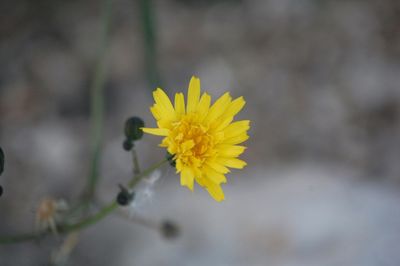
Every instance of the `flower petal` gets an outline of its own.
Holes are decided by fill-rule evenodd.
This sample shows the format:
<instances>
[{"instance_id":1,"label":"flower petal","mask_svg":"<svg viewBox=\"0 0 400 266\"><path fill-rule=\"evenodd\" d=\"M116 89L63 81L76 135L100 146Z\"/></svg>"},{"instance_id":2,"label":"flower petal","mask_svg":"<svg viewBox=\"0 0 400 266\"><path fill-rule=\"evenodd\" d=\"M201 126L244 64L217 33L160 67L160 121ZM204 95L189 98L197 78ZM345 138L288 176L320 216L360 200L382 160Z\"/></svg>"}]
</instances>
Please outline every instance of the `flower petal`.
<instances>
[{"instance_id":1,"label":"flower petal","mask_svg":"<svg viewBox=\"0 0 400 266\"><path fill-rule=\"evenodd\" d=\"M218 144L220 145L217 145L218 153L219 156L224 157L236 157L243 153L246 148L247 147L242 146L234 145Z\"/></svg>"},{"instance_id":2,"label":"flower petal","mask_svg":"<svg viewBox=\"0 0 400 266\"><path fill-rule=\"evenodd\" d=\"M168 136L168 135L170 131L168 129L162 128L142 128L143 132L144 132L155 135L162 136Z\"/></svg>"},{"instance_id":3,"label":"flower petal","mask_svg":"<svg viewBox=\"0 0 400 266\"><path fill-rule=\"evenodd\" d=\"M241 134L247 131L250 127L250 121L248 120L241 120L243 121L238 121L231 124L224 129L224 137L227 139Z\"/></svg>"},{"instance_id":4,"label":"flower petal","mask_svg":"<svg viewBox=\"0 0 400 266\"><path fill-rule=\"evenodd\" d=\"M204 92L200 99L199 103L197 107L197 113L199 117L198 121L199 119L200 123L207 115L208 114L211 102L211 98L209 94L205 93Z\"/></svg>"},{"instance_id":5,"label":"flower petal","mask_svg":"<svg viewBox=\"0 0 400 266\"><path fill-rule=\"evenodd\" d=\"M231 102L225 111L219 118L215 120L212 126L217 131L219 131L225 129L233 120L235 115L244 107L245 103L243 97L240 97Z\"/></svg>"},{"instance_id":6,"label":"flower petal","mask_svg":"<svg viewBox=\"0 0 400 266\"><path fill-rule=\"evenodd\" d=\"M184 97L183 93L176 93L175 96L175 111L178 116L184 115L185 113L185 106Z\"/></svg>"},{"instance_id":7,"label":"flower petal","mask_svg":"<svg viewBox=\"0 0 400 266\"><path fill-rule=\"evenodd\" d=\"M233 116L223 116L216 120L212 126L213 127L215 127L215 131L220 131L227 127L232 121L233 120Z\"/></svg>"},{"instance_id":8,"label":"flower petal","mask_svg":"<svg viewBox=\"0 0 400 266\"><path fill-rule=\"evenodd\" d=\"M239 97L231 102L231 103L227 109L224 114L226 116L234 116L241 111L241 110L244 106L246 102L245 101L243 97Z\"/></svg>"},{"instance_id":9,"label":"flower petal","mask_svg":"<svg viewBox=\"0 0 400 266\"><path fill-rule=\"evenodd\" d=\"M188 90L187 107L187 113L195 112L196 110L196 108L199 102L200 94L200 80L196 77L193 76L190 81Z\"/></svg>"},{"instance_id":10,"label":"flower petal","mask_svg":"<svg viewBox=\"0 0 400 266\"><path fill-rule=\"evenodd\" d=\"M181 172L181 177L180 182L181 180L181 186L186 186L192 191L193 191L194 179L194 175L192 169L191 169L188 167L184 167Z\"/></svg>"},{"instance_id":11,"label":"flower petal","mask_svg":"<svg viewBox=\"0 0 400 266\"><path fill-rule=\"evenodd\" d=\"M221 157L217 159L217 162L231 168L242 169L245 165L246 167L247 163L239 159L235 158L227 158Z\"/></svg>"},{"instance_id":12,"label":"flower petal","mask_svg":"<svg viewBox=\"0 0 400 266\"><path fill-rule=\"evenodd\" d=\"M230 170L224 166L214 161L208 161L204 163L206 164L205 165L209 166L210 167L215 170L215 171L220 173L225 174L230 172Z\"/></svg>"},{"instance_id":13,"label":"flower petal","mask_svg":"<svg viewBox=\"0 0 400 266\"><path fill-rule=\"evenodd\" d=\"M175 111L169 98L163 90L159 88L153 92L153 96L159 110L161 114L170 118L174 118L175 116Z\"/></svg>"},{"instance_id":14,"label":"flower petal","mask_svg":"<svg viewBox=\"0 0 400 266\"><path fill-rule=\"evenodd\" d=\"M230 92L227 92L218 99L211 107L208 114L205 119L207 122L212 123L213 121L221 116L229 106L229 105L231 102L231 97L229 93Z\"/></svg>"},{"instance_id":15,"label":"flower petal","mask_svg":"<svg viewBox=\"0 0 400 266\"><path fill-rule=\"evenodd\" d=\"M156 120L160 120L162 118L162 114L161 114L159 109L157 105L155 103L151 108L150 106L150 110Z\"/></svg>"},{"instance_id":16,"label":"flower petal","mask_svg":"<svg viewBox=\"0 0 400 266\"><path fill-rule=\"evenodd\" d=\"M222 143L225 144L230 144L234 145L235 144L239 144L247 140L249 137L250 136L245 133L242 133L236 136L224 139Z\"/></svg>"},{"instance_id":17,"label":"flower petal","mask_svg":"<svg viewBox=\"0 0 400 266\"><path fill-rule=\"evenodd\" d=\"M205 178L204 181L204 182L206 189L212 198L218 202L224 200L224 193L220 185L216 184L209 180L210 179Z\"/></svg>"},{"instance_id":18,"label":"flower petal","mask_svg":"<svg viewBox=\"0 0 400 266\"><path fill-rule=\"evenodd\" d=\"M202 170L206 176L208 178L213 181L213 182L217 184L226 183L227 180L226 179L225 175L221 174L221 173L216 171L212 168L207 166L204 166L202 169Z\"/></svg>"}]
</instances>

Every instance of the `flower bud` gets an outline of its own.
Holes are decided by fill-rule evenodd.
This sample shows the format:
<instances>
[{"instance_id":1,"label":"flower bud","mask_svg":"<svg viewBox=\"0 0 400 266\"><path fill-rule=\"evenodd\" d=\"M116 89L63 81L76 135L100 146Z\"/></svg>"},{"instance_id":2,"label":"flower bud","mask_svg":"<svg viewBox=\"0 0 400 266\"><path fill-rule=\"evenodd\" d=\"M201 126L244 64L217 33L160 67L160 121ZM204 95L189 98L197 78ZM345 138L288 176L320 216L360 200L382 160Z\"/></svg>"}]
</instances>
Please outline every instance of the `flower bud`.
<instances>
[{"instance_id":1,"label":"flower bud","mask_svg":"<svg viewBox=\"0 0 400 266\"><path fill-rule=\"evenodd\" d=\"M4 153L1 147L0 148L0 175L2 174L4 170L4 166L5 158Z\"/></svg>"},{"instance_id":2,"label":"flower bud","mask_svg":"<svg viewBox=\"0 0 400 266\"><path fill-rule=\"evenodd\" d=\"M120 189L120 191L117 196L117 198L116 200L118 204L122 206L126 206L130 204L133 200L135 196L135 193L133 192L129 192L129 190L121 185L119 185Z\"/></svg>"},{"instance_id":3,"label":"flower bud","mask_svg":"<svg viewBox=\"0 0 400 266\"><path fill-rule=\"evenodd\" d=\"M174 239L178 237L180 233L179 227L174 223L170 221L166 220L164 221L163 221L160 227L161 234L167 239Z\"/></svg>"},{"instance_id":4,"label":"flower bud","mask_svg":"<svg viewBox=\"0 0 400 266\"><path fill-rule=\"evenodd\" d=\"M130 117L125 123L125 130L124 130L126 138L129 140L134 141L141 139L143 135L143 132L141 128L144 127L144 122L141 118L137 117Z\"/></svg>"},{"instance_id":5,"label":"flower bud","mask_svg":"<svg viewBox=\"0 0 400 266\"><path fill-rule=\"evenodd\" d=\"M129 151L132 150L133 146L134 145L132 141L128 139L125 139L123 143L123 148L125 151Z\"/></svg>"}]
</instances>

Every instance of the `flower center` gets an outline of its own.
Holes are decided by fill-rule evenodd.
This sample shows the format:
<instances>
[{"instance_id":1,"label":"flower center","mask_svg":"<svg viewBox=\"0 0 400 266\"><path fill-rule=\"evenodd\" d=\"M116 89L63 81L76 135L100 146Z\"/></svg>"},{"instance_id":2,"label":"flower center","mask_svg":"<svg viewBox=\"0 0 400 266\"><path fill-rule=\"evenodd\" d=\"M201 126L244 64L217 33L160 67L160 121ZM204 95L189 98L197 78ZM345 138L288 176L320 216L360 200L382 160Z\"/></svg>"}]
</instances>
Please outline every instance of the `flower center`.
<instances>
[{"instance_id":1,"label":"flower center","mask_svg":"<svg viewBox=\"0 0 400 266\"><path fill-rule=\"evenodd\" d=\"M176 154L176 158L180 160L184 165L188 165L194 167L200 167L204 162L208 158L215 154L214 148L215 144L215 137L211 134L210 134L208 126L202 124L197 121L193 115L187 115L174 125L172 132L174 132L173 137L173 141L177 148Z\"/></svg>"}]
</instances>

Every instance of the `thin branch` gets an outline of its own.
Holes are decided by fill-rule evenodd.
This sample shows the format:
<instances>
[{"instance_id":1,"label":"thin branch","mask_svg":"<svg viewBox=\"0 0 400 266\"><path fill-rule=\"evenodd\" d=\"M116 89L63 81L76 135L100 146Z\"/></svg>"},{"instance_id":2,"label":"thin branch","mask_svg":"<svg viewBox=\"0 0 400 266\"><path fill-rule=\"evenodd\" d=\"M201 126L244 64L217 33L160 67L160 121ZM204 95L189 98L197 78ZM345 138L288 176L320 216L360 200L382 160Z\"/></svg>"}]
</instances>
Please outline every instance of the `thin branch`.
<instances>
[{"instance_id":1,"label":"thin branch","mask_svg":"<svg viewBox=\"0 0 400 266\"><path fill-rule=\"evenodd\" d=\"M57 229L59 234L63 234L81 230L85 228L95 224L100 221L114 211L118 206L114 199L112 202L105 206L96 213L90 216L85 218L78 222L73 224L58 225ZM29 233L17 235L9 236L4 236L0 237L0 245L5 244L10 244L40 239L52 233L48 230L37 233ZM140 180L144 177L147 176L164 164L168 160L163 160L153 165L131 179L127 187L132 188L137 185Z\"/></svg>"},{"instance_id":2,"label":"thin branch","mask_svg":"<svg viewBox=\"0 0 400 266\"><path fill-rule=\"evenodd\" d=\"M140 173L141 172L139 163L137 153L135 147L135 145L132 149L132 153L133 167L133 171L134 175L136 175Z\"/></svg>"},{"instance_id":3,"label":"thin branch","mask_svg":"<svg viewBox=\"0 0 400 266\"><path fill-rule=\"evenodd\" d=\"M159 85L160 80L157 63L156 39L153 0L140 0L139 3L142 31L144 39L145 59L146 75L148 83L151 89L152 89Z\"/></svg>"},{"instance_id":4,"label":"thin branch","mask_svg":"<svg viewBox=\"0 0 400 266\"><path fill-rule=\"evenodd\" d=\"M99 161L101 156L102 136L104 120L104 93L105 71L106 66L105 59L108 48L108 43L112 10L112 0L103 0L102 30L99 50L98 52L97 61L91 89L91 119L92 129L91 136L92 146L91 144L92 154L90 173L88 178L87 191L87 198L89 199L93 197L95 192L96 186L98 182L99 176L98 170L99 166Z\"/></svg>"}]
</instances>

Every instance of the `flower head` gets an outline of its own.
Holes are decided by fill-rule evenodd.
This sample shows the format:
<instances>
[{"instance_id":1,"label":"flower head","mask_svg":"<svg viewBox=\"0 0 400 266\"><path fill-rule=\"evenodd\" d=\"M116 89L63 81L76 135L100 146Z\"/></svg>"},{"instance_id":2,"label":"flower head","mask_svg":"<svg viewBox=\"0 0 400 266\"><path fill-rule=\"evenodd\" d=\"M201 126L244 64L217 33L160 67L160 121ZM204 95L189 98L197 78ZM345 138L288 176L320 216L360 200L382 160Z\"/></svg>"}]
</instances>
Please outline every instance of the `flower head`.
<instances>
[{"instance_id":1,"label":"flower head","mask_svg":"<svg viewBox=\"0 0 400 266\"><path fill-rule=\"evenodd\" d=\"M237 158L246 148L238 145L248 139L249 120L245 120L233 122L234 116L242 109L245 104L243 96L233 100L228 92L224 94L211 106L211 96L206 93L200 94L200 79L192 77L189 85L186 105L183 93L176 93L174 106L163 90L159 88L153 92L155 103L150 109L157 122L158 128L143 128L143 132L164 137L160 145L166 148L169 153L173 155L176 162L177 173L180 173L180 179L181 185L193 190L194 181L206 189L216 201L224 200L224 194L220 183L226 183L225 174L230 172L229 168L242 169L247 163Z\"/></svg>"}]
</instances>

